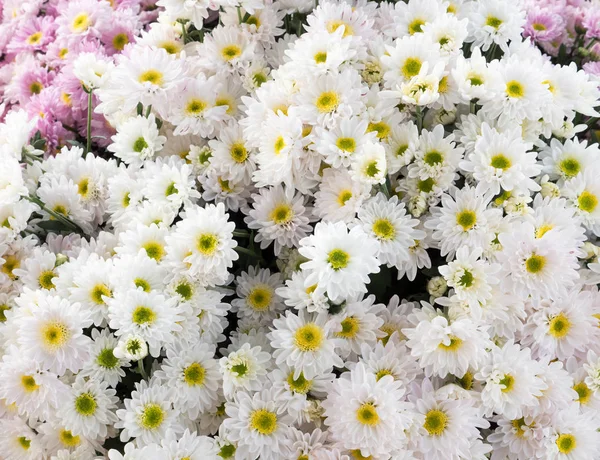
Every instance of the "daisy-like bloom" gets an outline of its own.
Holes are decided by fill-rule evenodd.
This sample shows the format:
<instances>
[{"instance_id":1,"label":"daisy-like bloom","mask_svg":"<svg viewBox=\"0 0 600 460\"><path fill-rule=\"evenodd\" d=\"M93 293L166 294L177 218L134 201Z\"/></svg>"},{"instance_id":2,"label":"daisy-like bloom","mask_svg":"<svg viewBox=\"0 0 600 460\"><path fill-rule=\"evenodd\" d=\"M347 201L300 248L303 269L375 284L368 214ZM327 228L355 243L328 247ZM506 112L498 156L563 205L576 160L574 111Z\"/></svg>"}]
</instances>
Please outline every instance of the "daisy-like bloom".
<instances>
[{"instance_id":1,"label":"daisy-like bloom","mask_svg":"<svg viewBox=\"0 0 600 460\"><path fill-rule=\"evenodd\" d=\"M222 71L231 72L248 67L255 55L256 41L252 39L249 34L236 25L218 26L214 28L201 45L197 46L197 50L200 57L199 63L208 70L215 72Z\"/></svg>"},{"instance_id":2,"label":"daisy-like bloom","mask_svg":"<svg viewBox=\"0 0 600 460\"><path fill-rule=\"evenodd\" d=\"M278 288L276 292L283 299L285 304L298 310L306 309L310 313L316 312L317 313L327 311L329 307L328 300L324 293L324 289L315 285L305 288L306 273L299 271L292 272L291 279L286 280L285 287ZM300 264L305 260L302 258Z\"/></svg>"},{"instance_id":3,"label":"daisy-like bloom","mask_svg":"<svg viewBox=\"0 0 600 460\"><path fill-rule=\"evenodd\" d=\"M126 334L121 337L113 351L114 356L118 359L123 359L131 361L137 361L145 358L148 354L148 346L145 340L140 335L134 334Z\"/></svg>"},{"instance_id":4,"label":"daisy-like bloom","mask_svg":"<svg viewBox=\"0 0 600 460\"><path fill-rule=\"evenodd\" d=\"M152 106L163 119L167 115L168 95L170 91L174 90L182 71L180 61L163 49L139 46L133 46L128 54L122 56L119 63L115 69L109 73L107 81L101 90L96 91L102 103L95 109L104 113L112 113L119 109L125 112L134 112L138 103L142 103L144 107Z\"/></svg>"},{"instance_id":5,"label":"daisy-like bloom","mask_svg":"<svg viewBox=\"0 0 600 460\"><path fill-rule=\"evenodd\" d=\"M349 68L337 74L330 74L316 77L310 84L302 86L297 97L298 109L300 117L304 123L324 125L329 128L334 128L341 118L350 116L355 113L360 113L364 107L363 98L367 91L362 85L361 77L356 70Z\"/></svg>"},{"instance_id":6,"label":"daisy-like bloom","mask_svg":"<svg viewBox=\"0 0 600 460\"><path fill-rule=\"evenodd\" d=\"M228 270L239 257L234 249L238 244L233 238L234 222L229 222L223 203L215 205L210 204L203 208L198 207L187 209L182 215L183 219L177 223L174 231L166 237L168 257L178 268L182 272L201 279L204 284L211 286L224 283L228 276Z\"/></svg>"},{"instance_id":7,"label":"daisy-like bloom","mask_svg":"<svg viewBox=\"0 0 600 460\"><path fill-rule=\"evenodd\" d=\"M282 300L276 292L276 289L281 286L281 275L278 273L271 274L270 269L259 269L258 267L250 266L248 272L244 272L236 278L236 293L239 298L235 299L231 302L240 317L246 317L258 320L272 319L284 308Z\"/></svg>"},{"instance_id":8,"label":"daisy-like bloom","mask_svg":"<svg viewBox=\"0 0 600 460\"><path fill-rule=\"evenodd\" d=\"M376 132L367 132L368 122L357 117L343 118L333 130L327 130L317 127L316 132L317 139L313 148L325 157L324 161L337 169L350 166L354 158L360 156L366 144L376 140Z\"/></svg>"},{"instance_id":9,"label":"daisy-like bloom","mask_svg":"<svg viewBox=\"0 0 600 460\"><path fill-rule=\"evenodd\" d=\"M107 427L112 426L118 419L115 413L119 399L116 395L116 390L108 388L106 383L78 377L72 386L71 395L59 409L57 414L64 424L69 427L73 435L81 435L91 440L107 438Z\"/></svg>"},{"instance_id":10,"label":"daisy-like bloom","mask_svg":"<svg viewBox=\"0 0 600 460\"><path fill-rule=\"evenodd\" d=\"M140 382L135 384L135 390L131 392L131 398L124 399L125 408L115 411L120 420L114 424L115 428L121 428L120 438L123 443L134 437L137 445L145 445L151 443L157 443L164 439L168 430L172 430L176 434L184 433L184 429L179 422L177 414L173 409L171 401L173 397L169 388L165 386L148 384L144 379Z\"/></svg>"},{"instance_id":11,"label":"daisy-like bloom","mask_svg":"<svg viewBox=\"0 0 600 460\"><path fill-rule=\"evenodd\" d=\"M331 223L319 222L316 226L314 234L300 240L299 253L309 260L301 265L302 270L309 272L305 283L307 287L316 284L325 288L329 298L334 301L342 300L367 291L366 285L369 281L368 274L380 272L378 259L374 255L377 251L377 243L367 236L360 227L353 227L349 232L346 225L341 222Z\"/></svg>"},{"instance_id":12,"label":"daisy-like bloom","mask_svg":"<svg viewBox=\"0 0 600 460\"><path fill-rule=\"evenodd\" d=\"M227 126L222 128L219 133L218 140L213 140L209 141L209 145L212 150L211 165L221 173L225 180L242 181L248 185L251 181L252 173L256 170L255 157L255 151L250 146L244 136L242 127L238 123L230 122Z\"/></svg>"},{"instance_id":13,"label":"daisy-like bloom","mask_svg":"<svg viewBox=\"0 0 600 460\"><path fill-rule=\"evenodd\" d=\"M484 115L491 119L497 119L499 126L504 127L515 122L520 123L525 119L533 121L542 116L541 108L550 100L551 94L546 85L542 84L542 77L534 66L524 66L521 59L513 58L501 61L493 61L490 65L490 71L496 73L498 77L493 90L498 96L485 102L481 110Z\"/></svg>"},{"instance_id":14,"label":"daisy-like bloom","mask_svg":"<svg viewBox=\"0 0 600 460\"><path fill-rule=\"evenodd\" d=\"M555 412L550 425L550 434L546 438L546 455L549 460L593 460L597 454L597 452L600 447L600 436L598 420L590 412L580 413L576 405L571 405L567 410Z\"/></svg>"},{"instance_id":15,"label":"daisy-like bloom","mask_svg":"<svg viewBox=\"0 0 600 460\"><path fill-rule=\"evenodd\" d=\"M240 347L232 351L227 355L222 357L219 362L221 373L223 376L223 391L226 397L230 399L236 394L245 394L245 392L260 390L263 386L270 363L271 356L268 352L262 351L260 346L251 347L250 343L245 343Z\"/></svg>"},{"instance_id":16,"label":"daisy-like bloom","mask_svg":"<svg viewBox=\"0 0 600 460\"><path fill-rule=\"evenodd\" d=\"M260 243L260 248L264 249L274 242L274 252L277 257L283 247L297 247L301 239L307 236L312 229L309 224L310 220L308 214L311 209L304 206L305 200L304 196L290 188L285 188L279 185L271 188L261 188L258 194L252 195L253 208L248 211L248 216L244 219L250 229L258 229L255 241Z\"/></svg>"},{"instance_id":17,"label":"daisy-like bloom","mask_svg":"<svg viewBox=\"0 0 600 460\"><path fill-rule=\"evenodd\" d=\"M88 348L91 340L83 334L83 329L91 325L91 321L86 312L82 311L77 303L71 303L65 299L50 295L41 296L38 304L34 309L32 315L21 318L19 322L19 328L18 341L24 355L40 363L41 366L59 375L63 375L67 369L77 373L88 357Z\"/></svg>"},{"instance_id":18,"label":"daisy-like bloom","mask_svg":"<svg viewBox=\"0 0 600 460\"><path fill-rule=\"evenodd\" d=\"M194 2L192 3L182 2L175 0L158 0L155 5L164 8L166 13L170 18L182 20L190 20L191 22L197 30L201 30L203 26L204 20L208 18L210 5L209 2Z\"/></svg>"},{"instance_id":19,"label":"daisy-like bloom","mask_svg":"<svg viewBox=\"0 0 600 460\"><path fill-rule=\"evenodd\" d=\"M419 147L415 152L415 162L409 166L408 177L417 177L422 180L430 178L436 179L456 170L464 150L456 145L454 141L454 135L444 136L444 126L438 125L431 131L424 131L421 135L419 143Z\"/></svg>"},{"instance_id":20,"label":"daisy-like bloom","mask_svg":"<svg viewBox=\"0 0 600 460\"><path fill-rule=\"evenodd\" d=\"M141 289L127 290L117 295L108 301L109 307L108 312L110 328L116 329L115 335L118 337L129 334L136 334L148 343L151 356L158 357L162 347L174 341L174 332L181 330L181 326L177 323L182 320L181 311L175 298L166 298L162 295L154 292L146 292Z\"/></svg>"},{"instance_id":21,"label":"daisy-like bloom","mask_svg":"<svg viewBox=\"0 0 600 460\"><path fill-rule=\"evenodd\" d=\"M327 313L307 314L302 310L296 315L287 311L285 317L273 320L273 330L269 335L271 346L275 349L274 356L276 364L284 363L294 369L293 380L297 379L302 375L307 379L311 379L334 367L343 367L343 362L335 351L337 343L333 333L334 325L329 319Z\"/></svg>"},{"instance_id":22,"label":"daisy-like bloom","mask_svg":"<svg viewBox=\"0 0 600 460\"><path fill-rule=\"evenodd\" d=\"M582 218L585 227L593 231L595 235L600 235L600 206L598 206L600 199L600 185L597 180L599 170L596 166L586 168L585 171L566 181L561 189L561 193L576 210L576 214Z\"/></svg>"},{"instance_id":23,"label":"daisy-like bloom","mask_svg":"<svg viewBox=\"0 0 600 460\"><path fill-rule=\"evenodd\" d=\"M166 438L160 442L166 453L174 458L179 458L193 460L220 460L218 445L215 440L206 436L201 436L187 429L181 436L176 436L174 432L170 430L166 433Z\"/></svg>"},{"instance_id":24,"label":"daisy-like bloom","mask_svg":"<svg viewBox=\"0 0 600 460\"><path fill-rule=\"evenodd\" d=\"M392 126L390 133L384 146L386 150L387 160L388 174L392 175L396 173L403 167L411 163L416 151L419 147L419 135L417 127L411 120L406 123Z\"/></svg>"},{"instance_id":25,"label":"daisy-like bloom","mask_svg":"<svg viewBox=\"0 0 600 460\"><path fill-rule=\"evenodd\" d=\"M291 419L289 415L283 411L281 405L276 401L275 396L271 390L266 389L255 393L251 396L245 392L240 392L236 400L226 403L225 410L229 417L223 422L223 426L231 440L238 443L237 452L249 459L261 458L267 460L275 460L281 458L290 446L290 440L288 436Z\"/></svg>"},{"instance_id":26,"label":"daisy-like bloom","mask_svg":"<svg viewBox=\"0 0 600 460\"><path fill-rule=\"evenodd\" d=\"M169 109L170 113L168 120L176 127L174 131L174 135L183 135L192 134L207 137L212 135L217 123L222 120L228 107L216 105L216 100L220 86L215 77L204 79L190 78L183 81L175 101L171 104Z\"/></svg>"},{"instance_id":27,"label":"daisy-like bloom","mask_svg":"<svg viewBox=\"0 0 600 460\"><path fill-rule=\"evenodd\" d=\"M417 35L424 31L424 27L435 22L438 18L446 13L446 9L441 5L435 1L431 0L427 0L423 2L410 2L406 4L395 5L395 9L393 18L394 22L394 37L403 37L407 35Z\"/></svg>"},{"instance_id":28,"label":"daisy-like bloom","mask_svg":"<svg viewBox=\"0 0 600 460\"><path fill-rule=\"evenodd\" d=\"M369 142L365 144L362 154L358 156L352 161L351 174L356 181L372 185L385 183L387 175L387 161L384 147L380 143L374 142Z\"/></svg>"},{"instance_id":29,"label":"daisy-like bloom","mask_svg":"<svg viewBox=\"0 0 600 460\"><path fill-rule=\"evenodd\" d=\"M536 238L536 233L532 224L525 222L512 227L511 233L502 233L497 237L503 248L498 255L498 261L502 267L500 274L505 277L505 283L508 288L523 298L530 296L536 297L557 298L563 296L579 276L576 270L577 264L574 248L565 246L565 239L561 238L561 231L551 231L545 234L540 238Z\"/></svg>"},{"instance_id":30,"label":"daisy-like bloom","mask_svg":"<svg viewBox=\"0 0 600 460\"><path fill-rule=\"evenodd\" d=\"M529 348L523 349L511 341L506 343L502 348L494 347L492 350L491 363L481 367L479 372L475 375L475 379L486 382L481 395L485 415L490 415L494 412L512 420L522 418L525 411L535 409L539 404L538 398L542 396L543 391L547 389L547 385L541 377L543 370L539 362L532 359Z\"/></svg>"},{"instance_id":31,"label":"daisy-like bloom","mask_svg":"<svg viewBox=\"0 0 600 460\"><path fill-rule=\"evenodd\" d=\"M573 178L593 167L595 160L600 157L600 151L595 143L588 145L587 140L580 141L576 138L565 140L563 144L557 139L554 138L550 140L550 144L545 146L539 154L543 162L543 172L549 174L552 179L559 179L563 182Z\"/></svg>"},{"instance_id":32,"label":"daisy-like bloom","mask_svg":"<svg viewBox=\"0 0 600 460\"><path fill-rule=\"evenodd\" d=\"M108 150L115 153L116 156L122 159L125 163L136 166L141 166L145 160L152 159L163 147L166 137L159 134L154 114L150 114L149 117L140 116L129 118L118 127L116 135L112 136L113 143L108 146Z\"/></svg>"},{"instance_id":33,"label":"daisy-like bloom","mask_svg":"<svg viewBox=\"0 0 600 460\"><path fill-rule=\"evenodd\" d=\"M412 327L402 329L402 333L409 339L406 344L411 350L411 355L417 358L427 377L434 375L444 378L448 374L463 376L469 368L478 368L484 362L486 349L490 348L492 344L486 331L478 326L474 321L465 318L452 321L443 316L426 302L422 302L423 309L414 311L408 317Z\"/></svg>"},{"instance_id":34,"label":"daisy-like bloom","mask_svg":"<svg viewBox=\"0 0 600 460\"><path fill-rule=\"evenodd\" d=\"M531 152L532 145L522 141L521 130L519 126L499 132L491 127L486 123L481 126L482 135L475 145L474 152L459 164L462 169L472 174L477 181L477 191L483 194L490 192L497 196L501 191L521 191L525 193L532 191L538 191L541 187L531 178L537 176L542 171L536 160L537 156L536 152Z\"/></svg>"},{"instance_id":35,"label":"daisy-like bloom","mask_svg":"<svg viewBox=\"0 0 600 460\"><path fill-rule=\"evenodd\" d=\"M518 419L511 420L503 417L497 417L495 420L498 426L494 432L486 438L492 444L494 452L502 453L506 455L510 455L516 460L539 459L544 458L544 443L545 439L544 430L544 426L547 422L547 416L535 416L527 415Z\"/></svg>"},{"instance_id":36,"label":"daisy-like bloom","mask_svg":"<svg viewBox=\"0 0 600 460\"><path fill-rule=\"evenodd\" d=\"M349 222L354 219L356 213L361 207L364 200L368 198L371 189L371 185L366 183L354 181L346 169L337 170L332 168L326 168L323 173L323 178L318 190L315 195L314 213L326 222L334 222L338 221Z\"/></svg>"},{"instance_id":37,"label":"daisy-like bloom","mask_svg":"<svg viewBox=\"0 0 600 460\"><path fill-rule=\"evenodd\" d=\"M192 420L197 419L199 414L217 405L217 390L221 381L221 376L218 369L217 361L213 358L214 350L212 346L206 343L198 342L194 344L181 342L171 347L167 347L167 357L162 363L160 370L157 370L155 376L161 383L175 391L174 409L187 415Z\"/></svg>"},{"instance_id":38,"label":"daisy-like bloom","mask_svg":"<svg viewBox=\"0 0 600 460\"><path fill-rule=\"evenodd\" d=\"M466 302L473 308L477 308L491 299L492 295L492 286L500 281L494 276L500 269L499 264L491 264L481 259L483 251L480 247L471 251L466 246L462 246L457 250L455 259L447 265L441 266L438 269L440 273L445 279L449 287L453 287L458 300Z\"/></svg>"},{"instance_id":39,"label":"daisy-like bloom","mask_svg":"<svg viewBox=\"0 0 600 460\"><path fill-rule=\"evenodd\" d=\"M384 321L379 314L384 308L384 304L375 304L375 296L371 295L364 299L360 296L357 300L350 300L349 298L343 307L343 311L332 320L335 324L335 332L334 337L341 340L337 343L339 352L345 359L351 354L359 354L364 343L374 346L377 340L385 337L385 332L381 331Z\"/></svg>"},{"instance_id":40,"label":"daisy-like bloom","mask_svg":"<svg viewBox=\"0 0 600 460\"><path fill-rule=\"evenodd\" d=\"M530 315L523 331L522 344L531 348L534 357L547 356L561 360L565 360L577 352L584 353L593 339L597 325L597 319L592 314L593 297L589 291L572 291L566 297L553 301L543 301L536 312Z\"/></svg>"},{"instance_id":41,"label":"daisy-like bloom","mask_svg":"<svg viewBox=\"0 0 600 460\"><path fill-rule=\"evenodd\" d=\"M585 384L596 394L600 393L600 359L594 350L589 350L587 354L587 362L583 366L587 374L585 378Z\"/></svg>"},{"instance_id":42,"label":"daisy-like bloom","mask_svg":"<svg viewBox=\"0 0 600 460\"><path fill-rule=\"evenodd\" d=\"M33 360L23 357L19 349L12 345L6 351L0 364L0 376L4 383L0 390L0 396L7 405L15 404L18 414L45 419L49 418L59 406L64 397L68 394L69 388L60 380L56 374L40 369L40 365Z\"/></svg>"},{"instance_id":43,"label":"daisy-like bloom","mask_svg":"<svg viewBox=\"0 0 600 460\"><path fill-rule=\"evenodd\" d=\"M488 68L488 64L479 47L472 46L472 54L468 60L460 54L456 59L456 66L450 71L453 78L457 85L459 93L465 101L470 101L476 99L483 101L493 98L494 94L492 90L493 86L494 76Z\"/></svg>"},{"instance_id":44,"label":"daisy-like bloom","mask_svg":"<svg viewBox=\"0 0 600 460\"><path fill-rule=\"evenodd\" d=\"M118 341L107 328L100 331L92 328L91 335L93 342L90 348L90 358L83 367L79 374L84 377L88 377L92 380L106 382L109 387L114 388L126 374L123 368L131 365L124 359L117 358L114 354Z\"/></svg>"},{"instance_id":45,"label":"daisy-like bloom","mask_svg":"<svg viewBox=\"0 0 600 460\"><path fill-rule=\"evenodd\" d=\"M401 400L405 391L400 381L395 381L391 376L387 375L379 379L366 369L362 363L358 363L352 371L344 373L340 378L335 380L327 396L323 403L325 423L329 428L330 438L346 450L357 450L361 456L366 457L373 455L387 454L398 441L398 436L403 437L403 431L408 427L407 418L404 413L406 406Z\"/></svg>"},{"instance_id":46,"label":"daisy-like bloom","mask_svg":"<svg viewBox=\"0 0 600 460\"><path fill-rule=\"evenodd\" d=\"M431 209L431 218L425 221L425 227L433 231L432 238L440 242L442 255L452 257L458 248L465 245L472 249L480 247L486 247L488 243L494 239L494 235L490 233L489 225L501 217L502 211L488 207L491 197L478 194L475 188L465 186L464 188L455 192L454 197L446 194L442 195L442 208L436 207Z\"/></svg>"},{"instance_id":47,"label":"daisy-like bloom","mask_svg":"<svg viewBox=\"0 0 600 460\"><path fill-rule=\"evenodd\" d=\"M392 196L389 200L380 192L379 194L365 202L358 212L359 225L363 228L364 232L378 242L378 249L375 255L381 263L385 263L389 266L398 266L409 259L408 250L418 240L422 239L427 235L423 231L415 228L418 224L418 220L412 219L406 213L404 204L399 201L397 196Z\"/></svg>"},{"instance_id":48,"label":"daisy-like bloom","mask_svg":"<svg viewBox=\"0 0 600 460\"><path fill-rule=\"evenodd\" d=\"M420 424L416 441L422 453L433 460L457 460L461 458L471 458L471 447L481 436L479 428L489 428L489 422L482 417L479 410L475 405L476 401L470 397L450 397L444 392L445 388L435 391L430 380L425 378L420 387L415 387L415 392L407 398L413 403L417 416L416 420Z\"/></svg>"},{"instance_id":49,"label":"daisy-like bloom","mask_svg":"<svg viewBox=\"0 0 600 460\"><path fill-rule=\"evenodd\" d=\"M492 0L485 0L478 3L475 7L471 8L468 14L469 22L469 33L468 42L473 42L474 46L481 47L483 51L487 51L493 45L499 46L504 52L508 51L508 41L519 40L525 20L525 15L523 11L516 2L499 3Z\"/></svg>"},{"instance_id":50,"label":"daisy-like bloom","mask_svg":"<svg viewBox=\"0 0 600 460\"><path fill-rule=\"evenodd\" d=\"M0 436L0 448L4 456L10 460L36 460L44 457L45 451L42 441L38 435L19 417L5 417L0 422L0 428L3 432Z\"/></svg>"}]
</instances>

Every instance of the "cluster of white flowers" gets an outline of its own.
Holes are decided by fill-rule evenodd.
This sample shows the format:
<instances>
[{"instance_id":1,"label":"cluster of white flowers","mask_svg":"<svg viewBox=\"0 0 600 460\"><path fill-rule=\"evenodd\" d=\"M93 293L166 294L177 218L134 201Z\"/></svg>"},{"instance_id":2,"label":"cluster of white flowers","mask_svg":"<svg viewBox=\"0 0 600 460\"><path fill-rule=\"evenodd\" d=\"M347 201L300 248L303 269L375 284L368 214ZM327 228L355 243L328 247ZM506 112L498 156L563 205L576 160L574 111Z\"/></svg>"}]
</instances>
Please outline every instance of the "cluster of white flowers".
<instances>
[{"instance_id":1,"label":"cluster of white flowers","mask_svg":"<svg viewBox=\"0 0 600 460\"><path fill-rule=\"evenodd\" d=\"M600 149L590 128L600 104L599 82L574 65L558 65L522 36L526 3L513 0L411 0L406 3L287 0L198 1L158 0L159 18L114 57L83 51L72 67L86 93L99 99L95 112L116 130L103 149L71 145L45 157L32 120L22 108L9 111L0 127L0 453L5 460L222 460L555 460L595 460L600 452L600 230Z\"/></svg>"}]
</instances>

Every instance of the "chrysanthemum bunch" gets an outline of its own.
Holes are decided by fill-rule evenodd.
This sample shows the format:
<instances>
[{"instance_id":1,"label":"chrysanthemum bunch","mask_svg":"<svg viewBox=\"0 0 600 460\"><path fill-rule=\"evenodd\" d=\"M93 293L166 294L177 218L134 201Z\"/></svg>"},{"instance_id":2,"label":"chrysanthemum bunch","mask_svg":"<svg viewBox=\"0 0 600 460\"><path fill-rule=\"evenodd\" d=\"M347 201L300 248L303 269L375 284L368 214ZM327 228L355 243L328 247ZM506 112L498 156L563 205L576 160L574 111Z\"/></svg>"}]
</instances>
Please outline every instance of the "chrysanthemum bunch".
<instances>
[{"instance_id":1,"label":"chrysanthemum bunch","mask_svg":"<svg viewBox=\"0 0 600 460\"><path fill-rule=\"evenodd\" d=\"M600 448L600 152L595 136L600 90L588 66L595 44L592 4L544 6L507 0L378 2L312 1L113 1L84 0L71 2L4 2L2 26L6 64L0 69L5 106L0 138L0 458L10 460L192 460L410 460L594 460ZM560 9L581 12L574 44L568 44Z\"/></svg>"}]
</instances>

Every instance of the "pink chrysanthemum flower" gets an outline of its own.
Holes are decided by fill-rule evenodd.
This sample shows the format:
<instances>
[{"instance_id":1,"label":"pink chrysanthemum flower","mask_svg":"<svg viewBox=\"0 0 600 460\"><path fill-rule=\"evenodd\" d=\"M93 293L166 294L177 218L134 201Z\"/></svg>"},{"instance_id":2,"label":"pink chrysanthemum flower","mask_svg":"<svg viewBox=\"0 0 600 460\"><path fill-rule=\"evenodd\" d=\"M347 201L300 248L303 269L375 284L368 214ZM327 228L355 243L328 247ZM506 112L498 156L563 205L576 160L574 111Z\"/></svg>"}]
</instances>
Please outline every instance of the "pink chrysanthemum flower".
<instances>
[{"instance_id":1,"label":"pink chrysanthemum flower","mask_svg":"<svg viewBox=\"0 0 600 460\"><path fill-rule=\"evenodd\" d=\"M58 26L57 35L68 37L72 41L78 41L87 36L98 37L102 29L106 22L110 22L113 12L109 2L105 1L91 0L76 0L63 3L64 8L61 8L61 14L56 20Z\"/></svg>"},{"instance_id":2,"label":"pink chrysanthemum flower","mask_svg":"<svg viewBox=\"0 0 600 460\"><path fill-rule=\"evenodd\" d=\"M69 126L69 120L62 120L57 117L57 114L62 112L61 108L60 91L55 87L48 87L39 94L34 96L25 107L30 117L37 116L37 123L34 132L39 130L42 136L46 141L47 147L50 151L54 151L58 146L65 144L67 139L73 139L75 135L64 128L63 123Z\"/></svg>"},{"instance_id":3,"label":"pink chrysanthemum flower","mask_svg":"<svg viewBox=\"0 0 600 460\"><path fill-rule=\"evenodd\" d=\"M543 9L539 10L533 10L528 13L527 20L523 33L524 37L530 37L537 42L549 42L561 36L565 27L563 18L558 14L548 9Z\"/></svg>"},{"instance_id":4,"label":"pink chrysanthemum flower","mask_svg":"<svg viewBox=\"0 0 600 460\"><path fill-rule=\"evenodd\" d=\"M586 31L586 38L593 39L600 38L600 10L597 8L586 8L585 11L585 15L582 24L583 27Z\"/></svg>"},{"instance_id":5,"label":"pink chrysanthemum flower","mask_svg":"<svg viewBox=\"0 0 600 460\"><path fill-rule=\"evenodd\" d=\"M101 36L101 40L104 45L106 53L110 56L111 55L122 52L126 45L135 41L135 37L140 29L140 23L138 19L133 13L130 8L125 10L119 10L113 13L113 19L109 25L103 29Z\"/></svg>"},{"instance_id":6,"label":"pink chrysanthemum flower","mask_svg":"<svg viewBox=\"0 0 600 460\"><path fill-rule=\"evenodd\" d=\"M94 113L92 120L92 133L94 137L94 143L101 147L105 148L112 143L111 137L116 134L116 130L109 123L103 115L101 114ZM86 125L84 128L84 136L87 135Z\"/></svg>"},{"instance_id":7,"label":"pink chrysanthemum flower","mask_svg":"<svg viewBox=\"0 0 600 460\"><path fill-rule=\"evenodd\" d=\"M23 22L17 30L7 46L7 51L11 53L38 51L44 51L48 44L54 41L56 26L53 17L44 16L42 17L36 17Z\"/></svg>"},{"instance_id":8,"label":"pink chrysanthemum flower","mask_svg":"<svg viewBox=\"0 0 600 460\"><path fill-rule=\"evenodd\" d=\"M55 72L49 71L34 61L30 61L15 69L12 80L7 86L5 96L10 102L17 102L21 104L26 104L33 96L41 93L43 89L50 85L55 76Z\"/></svg>"},{"instance_id":9,"label":"pink chrysanthemum flower","mask_svg":"<svg viewBox=\"0 0 600 460\"><path fill-rule=\"evenodd\" d=\"M583 65L583 67L584 71L588 73L597 77L600 77L600 61L590 61Z\"/></svg>"}]
</instances>

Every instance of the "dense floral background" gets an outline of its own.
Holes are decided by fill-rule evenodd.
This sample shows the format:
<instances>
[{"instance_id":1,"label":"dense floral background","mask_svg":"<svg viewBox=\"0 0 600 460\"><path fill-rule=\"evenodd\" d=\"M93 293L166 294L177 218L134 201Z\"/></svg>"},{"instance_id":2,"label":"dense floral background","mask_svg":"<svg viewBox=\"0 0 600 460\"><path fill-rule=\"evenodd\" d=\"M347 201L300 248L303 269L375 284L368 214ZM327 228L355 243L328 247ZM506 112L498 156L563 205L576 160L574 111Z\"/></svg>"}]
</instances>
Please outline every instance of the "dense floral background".
<instances>
[{"instance_id":1,"label":"dense floral background","mask_svg":"<svg viewBox=\"0 0 600 460\"><path fill-rule=\"evenodd\" d=\"M5 0L0 2L0 355L0 460L255 460L595 460L600 450L600 150L598 146L600 93L600 2L579 0L419 0L391 2L314 0Z\"/></svg>"}]
</instances>

